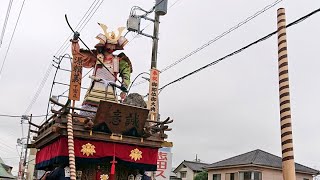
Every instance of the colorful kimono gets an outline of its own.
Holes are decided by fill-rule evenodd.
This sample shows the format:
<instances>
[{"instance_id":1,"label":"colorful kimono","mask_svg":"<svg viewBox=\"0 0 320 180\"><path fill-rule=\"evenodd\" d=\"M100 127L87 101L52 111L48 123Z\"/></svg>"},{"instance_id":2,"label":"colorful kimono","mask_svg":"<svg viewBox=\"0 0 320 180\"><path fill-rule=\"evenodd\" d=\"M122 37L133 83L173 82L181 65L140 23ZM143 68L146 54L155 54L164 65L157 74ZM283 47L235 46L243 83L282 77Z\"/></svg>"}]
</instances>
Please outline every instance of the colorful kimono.
<instances>
[{"instance_id":1,"label":"colorful kimono","mask_svg":"<svg viewBox=\"0 0 320 180\"><path fill-rule=\"evenodd\" d=\"M84 99L82 108L85 109L96 110L101 100L106 100L113 101L117 102L117 98L115 92L115 88L109 84L111 83L116 83L118 73L122 80L122 86L128 87L130 83L130 75L132 71L132 66L130 60L121 52L122 56L120 57L108 53L104 55L102 54L97 54L97 50L93 50L93 55L90 51L80 49L79 46L78 41L72 41L72 54L80 56L83 62L83 67L88 68L95 68L92 76L92 81L91 85L86 94ZM82 112L79 114L93 116L93 113ZM104 67L97 59L99 58L102 63L103 61ZM108 69L104 68L107 67Z\"/></svg>"}]
</instances>

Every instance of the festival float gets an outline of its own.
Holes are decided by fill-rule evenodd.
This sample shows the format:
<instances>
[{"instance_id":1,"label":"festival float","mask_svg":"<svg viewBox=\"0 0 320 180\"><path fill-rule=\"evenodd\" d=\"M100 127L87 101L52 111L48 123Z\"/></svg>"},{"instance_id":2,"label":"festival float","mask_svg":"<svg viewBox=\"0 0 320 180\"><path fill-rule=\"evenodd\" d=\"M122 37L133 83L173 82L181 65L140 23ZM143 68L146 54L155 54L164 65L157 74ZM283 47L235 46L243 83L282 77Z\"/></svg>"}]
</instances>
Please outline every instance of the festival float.
<instances>
[{"instance_id":1,"label":"festival float","mask_svg":"<svg viewBox=\"0 0 320 180\"><path fill-rule=\"evenodd\" d=\"M36 134L30 146L37 149L35 166L36 170L54 171L59 168L65 169L65 175L73 179L107 180L143 179L147 172L155 172L157 168L157 163L159 148L172 146L171 142L166 141L167 136L165 132L172 130L167 125L173 122L169 117L161 121L158 115L158 96L159 72L153 65L150 71L149 92L147 103L142 96L136 93L127 94L133 68L130 58L123 52L115 55L118 50L123 50L128 41L122 34L125 28L121 27L116 32L108 30L106 25L98 23L103 33L96 36L97 44L92 48L88 48L80 38L80 34L72 29L66 16L67 23L73 32L73 37L70 41L72 56L72 65L70 79L68 99L66 103L60 103L55 98L50 98L51 103L55 104L55 108L51 109L52 115L42 124L38 126ZM75 102L80 100L82 73L83 68L92 68L91 84L86 93L81 106L76 107ZM160 11L156 11L154 20L159 22ZM80 40L88 49L81 49ZM157 31L153 41L158 42ZM155 173L150 173L152 179L156 179Z\"/></svg>"}]
</instances>

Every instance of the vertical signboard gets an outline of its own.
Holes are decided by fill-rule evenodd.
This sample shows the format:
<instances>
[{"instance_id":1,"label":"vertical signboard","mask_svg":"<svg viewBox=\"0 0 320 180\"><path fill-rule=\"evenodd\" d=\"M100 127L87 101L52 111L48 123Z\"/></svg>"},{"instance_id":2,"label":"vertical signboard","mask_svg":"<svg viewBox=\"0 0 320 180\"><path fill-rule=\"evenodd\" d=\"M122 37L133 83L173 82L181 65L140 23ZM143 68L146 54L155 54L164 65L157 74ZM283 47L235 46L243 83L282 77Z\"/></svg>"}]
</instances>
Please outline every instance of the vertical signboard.
<instances>
[{"instance_id":1,"label":"vertical signboard","mask_svg":"<svg viewBox=\"0 0 320 180\"><path fill-rule=\"evenodd\" d=\"M81 56L79 55L74 55L73 58L72 68L70 81L69 98L70 100L74 100L79 101L80 99L81 84L82 78L82 65L83 61Z\"/></svg>"},{"instance_id":2,"label":"vertical signboard","mask_svg":"<svg viewBox=\"0 0 320 180\"><path fill-rule=\"evenodd\" d=\"M158 96L159 78L159 70L155 69L151 69L150 76L149 94L148 99L148 108L150 111L150 119L154 121L157 121L158 109Z\"/></svg>"},{"instance_id":3,"label":"vertical signboard","mask_svg":"<svg viewBox=\"0 0 320 180\"><path fill-rule=\"evenodd\" d=\"M158 180L169 180L172 168L172 157L171 148L165 147L167 148L160 148L158 152L157 166L157 170L155 173L155 179Z\"/></svg>"}]
</instances>

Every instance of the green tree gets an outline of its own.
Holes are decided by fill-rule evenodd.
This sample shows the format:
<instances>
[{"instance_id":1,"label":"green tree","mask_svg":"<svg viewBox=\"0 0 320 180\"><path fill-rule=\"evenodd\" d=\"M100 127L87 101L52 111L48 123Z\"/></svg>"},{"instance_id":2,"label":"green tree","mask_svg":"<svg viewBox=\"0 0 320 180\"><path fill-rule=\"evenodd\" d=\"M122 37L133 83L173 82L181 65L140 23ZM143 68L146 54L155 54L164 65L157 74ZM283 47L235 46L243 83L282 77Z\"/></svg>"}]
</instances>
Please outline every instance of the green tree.
<instances>
[{"instance_id":1,"label":"green tree","mask_svg":"<svg viewBox=\"0 0 320 180\"><path fill-rule=\"evenodd\" d=\"M194 180L208 180L208 173L205 171L198 173L194 178Z\"/></svg>"}]
</instances>

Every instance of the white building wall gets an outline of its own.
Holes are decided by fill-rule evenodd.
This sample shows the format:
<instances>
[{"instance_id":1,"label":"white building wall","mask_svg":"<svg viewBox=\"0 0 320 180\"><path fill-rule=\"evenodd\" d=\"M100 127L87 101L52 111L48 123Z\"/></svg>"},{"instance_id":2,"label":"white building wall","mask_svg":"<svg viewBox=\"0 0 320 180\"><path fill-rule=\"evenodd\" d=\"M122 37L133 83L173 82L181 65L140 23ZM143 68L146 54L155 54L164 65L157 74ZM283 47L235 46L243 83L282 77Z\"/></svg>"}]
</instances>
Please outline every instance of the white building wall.
<instances>
[{"instance_id":1,"label":"white building wall","mask_svg":"<svg viewBox=\"0 0 320 180\"><path fill-rule=\"evenodd\" d=\"M262 174L262 180L283 180L282 171L278 170L263 168L259 168L255 167L249 168L240 167L238 168L234 168L218 170L208 170L208 180L213 180L213 174L221 174L221 180L227 180L226 178L226 174L229 173L236 173L240 171L260 171ZM304 180L304 178L311 180L313 180L312 175L297 173L296 176L296 180ZM237 180L239 179L234 179Z\"/></svg>"},{"instance_id":2,"label":"white building wall","mask_svg":"<svg viewBox=\"0 0 320 180\"><path fill-rule=\"evenodd\" d=\"M178 171L177 176L177 177L182 179L183 180L193 180L193 179L195 175L194 173L190 168L186 167L187 168L182 168ZM186 178L181 178L181 172L186 172Z\"/></svg>"}]
</instances>

